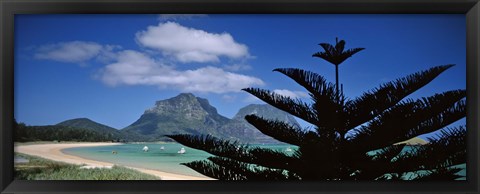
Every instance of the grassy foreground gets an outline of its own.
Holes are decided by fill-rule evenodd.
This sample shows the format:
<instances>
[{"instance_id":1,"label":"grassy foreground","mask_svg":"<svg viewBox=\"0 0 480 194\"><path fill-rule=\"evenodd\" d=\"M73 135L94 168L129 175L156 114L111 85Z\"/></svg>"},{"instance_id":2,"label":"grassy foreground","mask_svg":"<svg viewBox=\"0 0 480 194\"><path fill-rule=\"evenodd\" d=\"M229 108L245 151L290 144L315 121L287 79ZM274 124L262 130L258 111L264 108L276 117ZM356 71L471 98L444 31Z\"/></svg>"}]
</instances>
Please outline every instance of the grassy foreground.
<instances>
[{"instance_id":1,"label":"grassy foreground","mask_svg":"<svg viewBox=\"0 0 480 194\"><path fill-rule=\"evenodd\" d=\"M87 169L80 169L81 165L76 165L53 161L41 158L23 154L15 153L15 155L29 160L27 163L21 163L15 164L14 179L19 180L159 180L159 178L148 174L142 173L132 169L118 166L114 166L110 169L103 168Z\"/></svg>"}]
</instances>

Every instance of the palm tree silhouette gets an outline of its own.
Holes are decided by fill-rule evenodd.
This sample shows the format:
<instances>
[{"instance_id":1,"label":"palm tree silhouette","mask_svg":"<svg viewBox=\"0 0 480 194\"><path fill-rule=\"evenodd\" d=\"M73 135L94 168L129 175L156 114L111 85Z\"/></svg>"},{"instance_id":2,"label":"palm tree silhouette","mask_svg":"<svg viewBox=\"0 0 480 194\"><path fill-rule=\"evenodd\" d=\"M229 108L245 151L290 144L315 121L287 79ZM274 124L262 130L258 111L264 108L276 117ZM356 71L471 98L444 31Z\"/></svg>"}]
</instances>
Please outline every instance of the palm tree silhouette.
<instances>
[{"instance_id":1,"label":"palm tree silhouette","mask_svg":"<svg viewBox=\"0 0 480 194\"><path fill-rule=\"evenodd\" d=\"M268 90L256 88L242 89L273 106L312 124L313 130L299 128L277 120L270 120L254 115L247 115L245 119L263 133L285 143L298 146L293 154L288 154L281 151L247 145L241 143L224 140L208 135L195 136L191 135L169 135L167 136L186 146L205 151L213 155L204 161L196 161L183 164L204 175L222 180L452 180L462 177L457 173L462 169L457 166L466 163L466 128L462 126L448 128L447 126L466 116L466 91L462 89L447 91L418 99L406 98L411 94L426 85L443 72L455 65L440 65L383 84L353 99L347 99L338 88L338 84L329 83L322 75L296 68L279 68L273 70L287 76L306 89L312 98L312 103L306 103L300 100L280 95ZM337 66L346 59L362 49L354 49L343 52L344 41L339 41L333 50L328 45L323 46L328 52L320 55ZM421 146L409 146L397 143L431 132L437 132L438 136L428 138L429 144Z\"/></svg>"}]
</instances>

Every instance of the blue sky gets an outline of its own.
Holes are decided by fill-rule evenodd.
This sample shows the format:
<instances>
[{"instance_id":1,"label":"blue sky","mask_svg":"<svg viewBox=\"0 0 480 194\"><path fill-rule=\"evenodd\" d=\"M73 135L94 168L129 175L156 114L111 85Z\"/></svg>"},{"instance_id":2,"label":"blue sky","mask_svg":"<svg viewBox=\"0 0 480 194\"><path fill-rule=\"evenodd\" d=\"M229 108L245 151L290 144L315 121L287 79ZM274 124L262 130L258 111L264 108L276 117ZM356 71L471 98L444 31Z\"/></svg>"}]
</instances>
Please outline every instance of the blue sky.
<instances>
[{"instance_id":1,"label":"blue sky","mask_svg":"<svg viewBox=\"0 0 480 194\"><path fill-rule=\"evenodd\" d=\"M326 42L334 45L336 36L347 41L347 48L362 47L367 48L340 65L340 79L347 97L353 98L385 82L438 65L457 64L428 85L410 96L414 98L454 89L466 89L465 15L153 15L147 15L17 15L15 19L15 116L18 121L31 125L43 125L54 124L69 119L83 117L120 129L134 123L147 108L153 107L155 101L173 97L182 92L190 92L200 97L207 98L220 114L231 118L241 108L252 103L262 103L239 89L247 87L256 87L274 90L282 94L300 98L309 102L306 92L293 81L272 69L280 67L294 67L310 70L325 76L328 81L335 82L334 66L311 55L322 50L318 43Z\"/></svg>"}]
</instances>

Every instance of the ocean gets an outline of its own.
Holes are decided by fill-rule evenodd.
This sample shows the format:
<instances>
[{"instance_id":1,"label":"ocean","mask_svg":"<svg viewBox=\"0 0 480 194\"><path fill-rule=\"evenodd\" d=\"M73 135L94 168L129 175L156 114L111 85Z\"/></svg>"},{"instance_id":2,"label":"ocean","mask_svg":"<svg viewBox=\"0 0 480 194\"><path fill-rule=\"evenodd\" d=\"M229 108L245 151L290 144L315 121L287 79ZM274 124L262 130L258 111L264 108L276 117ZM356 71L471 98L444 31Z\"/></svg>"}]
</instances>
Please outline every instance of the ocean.
<instances>
[{"instance_id":1,"label":"ocean","mask_svg":"<svg viewBox=\"0 0 480 194\"><path fill-rule=\"evenodd\" d=\"M70 148L62 150L63 152L67 154L79 156L83 158L113 163L116 164L128 166L149 169L178 174L202 177L204 176L189 168L179 163L183 163L207 159L211 154L200 150L189 148L177 143L171 143L153 144L147 143L145 144L125 144L108 146L90 147ZM286 144L272 144L270 145L251 145L283 151L290 147L294 150L294 146L284 145ZM181 148L185 148L185 153L181 154L177 153ZM145 145L149 148L148 152L141 151ZM112 151L116 151L118 154L112 154ZM161 147L165 147L162 151Z\"/></svg>"},{"instance_id":2,"label":"ocean","mask_svg":"<svg viewBox=\"0 0 480 194\"><path fill-rule=\"evenodd\" d=\"M112 163L122 165L157 170L172 173L192 176L203 177L204 176L189 168L179 164L183 163L207 159L211 154L200 150L189 148L177 143L163 143L157 144L148 143L144 144L126 144L107 146L90 147L70 148L62 150L64 153L79 156L83 158ZM283 144L268 144L264 145L258 144L254 144L250 146L256 146L281 151L290 154L293 152L286 151L288 147L295 151L296 147ZM466 175L466 165L462 163L462 165L457 166L464 169L457 174ZM148 152L141 151L145 145L149 148ZM177 153L182 148L186 149L184 154ZM116 151L118 154L112 154L112 151ZM410 148L406 147L404 151L408 150ZM465 180L463 177L458 180ZM165 149L161 149L162 146Z\"/></svg>"}]
</instances>

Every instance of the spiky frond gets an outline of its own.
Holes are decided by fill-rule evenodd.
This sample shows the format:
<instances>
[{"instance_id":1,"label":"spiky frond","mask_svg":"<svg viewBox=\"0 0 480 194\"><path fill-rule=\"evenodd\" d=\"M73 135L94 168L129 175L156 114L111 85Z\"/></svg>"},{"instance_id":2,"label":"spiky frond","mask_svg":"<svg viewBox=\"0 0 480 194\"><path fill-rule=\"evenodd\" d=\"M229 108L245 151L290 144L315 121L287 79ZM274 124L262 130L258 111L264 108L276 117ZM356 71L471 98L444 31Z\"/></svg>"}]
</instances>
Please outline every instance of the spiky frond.
<instances>
[{"instance_id":1,"label":"spiky frond","mask_svg":"<svg viewBox=\"0 0 480 194\"><path fill-rule=\"evenodd\" d=\"M298 180L301 178L292 173L284 170L264 168L226 158L220 157L209 157L208 160L210 161L197 161L181 164L191 168L200 173L210 177L222 180Z\"/></svg>"},{"instance_id":2,"label":"spiky frond","mask_svg":"<svg viewBox=\"0 0 480 194\"><path fill-rule=\"evenodd\" d=\"M441 66L437 66L424 71L418 72L391 82L386 83L377 88L365 93L356 99L346 102L345 106L347 114L347 128L352 129L364 123L369 121L377 116L387 109L393 106L412 93L426 85L447 69L451 68L454 65L445 65Z\"/></svg>"},{"instance_id":3,"label":"spiky frond","mask_svg":"<svg viewBox=\"0 0 480 194\"><path fill-rule=\"evenodd\" d=\"M391 145L381 149L381 150L372 155L372 161L378 161L387 162L391 162L394 158L398 156L405 147L407 145L403 144L400 144L396 145Z\"/></svg>"},{"instance_id":4,"label":"spiky frond","mask_svg":"<svg viewBox=\"0 0 480 194\"><path fill-rule=\"evenodd\" d=\"M342 53L344 50L346 42L343 40L341 40L337 42L336 41L335 50L336 51L339 53Z\"/></svg>"},{"instance_id":5,"label":"spiky frond","mask_svg":"<svg viewBox=\"0 0 480 194\"><path fill-rule=\"evenodd\" d=\"M407 131L405 136L402 139L406 140L420 135L429 133L437 130L447 126L459 120L460 119L465 118L466 114L466 100L460 100L452 106L445 109L445 110L431 118L428 119L420 123L415 127Z\"/></svg>"},{"instance_id":6,"label":"spiky frond","mask_svg":"<svg viewBox=\"0 0 480 194\"><path fill-rule=\"evenodd\" d=\"M249 180L299 180L299 177L294 174L289 172L285 170L279 169L265 168L253 165L246 163L240 162L226 158L218 157L209 157L208 159L214 163L225 168L235 172L239 174L245 175Z\"/></svg>"},{"instance_id":7,"label":"spiky frond","mask_svg":"<svg viewBox=\"0 0 480 194\"><path fill-rule=\"evenodd\" d=\"M275 107L302 119L312 124L316 125L320 125L318 119L309 105L305 103L298 99L294 100L289 97L280 95L277 94L268 90L255 88L246 88L242 90L247 92Z\"/></svg>"},{"instance_id":8,"label":"spiky frond","mask_svg":"<svg viewBox=\"0 0 480 194\"><path fill-rule=\"evenodd\" d=\"M289 77L295 81L300 85L309 91L312 98L317 98L320 104L341 104L337 100L336 96L339 95L343 98L343 94L337 94L335 90L334 84L326 81L324 77L313 72L295 68L278 68L273 70L281 73Z\"/></svg>"},{"instance_id":9,"label":"spiky frond","mask_svg":"<svg viewBox=\"0 0 480 194\"><path fill-rule=\"evenodd\" d=\"M205 161L195 161L187 163L180 163L194 170L203 175L220 180L248 180L248 177L242 174L240 174L232 170L228 169L227 168L216 164L210 161L209 161L203 160Z\"/></svg>"},{"instance_id":10,"label":"spiky frond","mask_svg":"<svg viewBox=\"0 0 480 194\"><path fill-rule=\"evenodd\" d=\"M243 145L236 142L225 141L214 137L210 135L203 136L183 135L167 135L167 136L184 145L195 149L199 149L205 151L209 153L217 156L224 157L236 160L247 163L268 167L280 169L289 169L291 165L295 164L295 158L287 155L283 152L255 147L251 148L251 147L247 145Z\"/></svg>"},{"instance_id":11,"label":"spiky frond","mask_svg":"<svg viewBox=\"0 0 480 194\"><path fill-rule=\"evenodd\" d=\"M365 49L366 48L355 48L344 51L345 42L343 39L334 46L330 44L326 43L322 43L318 44L324 49L324 52L318 52L313 54L312 56L321 58L337 66L355 54Z\"/></svg>"},{"instance_id":12,"label":"spiky frond","mask_svg":"<svg viewBox=\"0 0 480 194\"><path fill-rule=\"evenodd\" d=\"M355 180L371 180L387 178L382 176L387 172L390 172L390 164L394 158L396 158L402 151L405 147L405 144L398 145L391 145L386 147L379 150L373 151L364 155L364 157L360 157L354 161L351 165L357 171L351 176ZM392 178L393 175L389 175L388 178Z\"/></svg>"},{"instance_id":13,"label":"spiky frond","mask_svg":"<svg viewBox=\"0 0 480 194\"><path fill-rule=\"evenodd\" d=\"M429 138L430 143L426 145L413 147L410 151L401 153L392 163L391 171L396 172L412 172L422 170L440 169L452 167L466 162L466 129L463 127L452 128L442 129L440 135L436 138Z\"/></svg>"},{"instance_id":14,"label":"spiky frond","mask_svg":"<svg viewBox=\"0 0 480 194\"><path fill-rule=\"evenodd\" d=\"M273 70L288 76L309 91L311 98L313 102L312 109L318 120L317 127L320 133L327 131L340 131L345 134L345 121L341 118L344 118L343 108L344 96L341 92L337 93L334 84L328 82L321 76L313 72L292 68L283 68Z\"/></svg>"},{"instance_id":15,"label":"spiky frond","mask_svg":"<svg viewBox=\"0 0 480 194\"><path fill-rule=\"evenodd\" d=\"M409 147L410 151L401 151L404 145L393 145L372 154L371 161L362 164L363 166L359 168L358 172L352 176L356 179L363 180L367 179L384 180L454 180L461 177L457 172L462 169L454 167L466 162L466 145L465 141L466 135L466 131L463 127L441 130L441 134L435 139L429 138L430 143L426 145Z\"/></svg>"},{"instance_id":16,"label":"spiky frond","mask_svg":"<svg viewBox=\"0 0 480 194\"><path fill-rule=\"evenodd\" d=\"M466 116L465 100L460 100L466 96L465 91L461 90L457 90L434 95L428 98L424 98L416 101L410 100L400 103L389 110L384 112L378 117L369 122L368 124L357 129L355 135L351 141L355 147L364 149L365 151L378 149L394 143L410 139L419 135L432 132L444 127Z\"/></svg>"},{"instance_id":17,"label":"spiky frond","mask_svg":"<svg viewBox=\"0 0 480 194\"><path fill-rule=\"evenodd\" d=\"M426 172L421 173L417 173L416 177L411 179L411 180L420 181L446 181L455 180L464 177L457 174L463 169L459 168L440 168L438 169L430 170Z\"/></svg>"},{"instance_id":18,"label":"spiky frond","mask_svg":"<svg viewBox=\"0 0 480 194\"><path fill-rule=\"evenodd\" d=\"M305 132L299 129L284 122L267 120L261 117L254 115L247 115L245 118L246 120L264 134L282 142L288 143L294 145L300 145L303 141L305 137Z\"/></svg>"}]
</instances>

